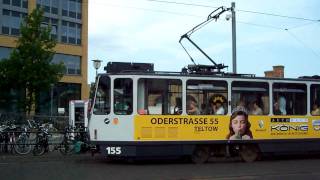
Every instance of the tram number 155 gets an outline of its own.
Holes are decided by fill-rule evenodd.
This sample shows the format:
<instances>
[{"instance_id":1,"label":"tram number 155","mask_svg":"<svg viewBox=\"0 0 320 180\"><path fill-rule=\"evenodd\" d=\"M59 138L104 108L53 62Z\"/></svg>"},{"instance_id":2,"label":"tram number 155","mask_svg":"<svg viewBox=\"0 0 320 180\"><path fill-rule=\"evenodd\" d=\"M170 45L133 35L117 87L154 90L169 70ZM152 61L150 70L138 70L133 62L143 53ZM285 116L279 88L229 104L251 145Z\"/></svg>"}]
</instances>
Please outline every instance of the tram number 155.
<instances>
[{"instance_id":1,"label":"tram number 155","mask_svg":"<svg viewBox=\"0 0 320 180\"><path fill-rule=\"evenodd\" d=\"M122 153L121 148L122 147L106 147L107 154L110 155L118 155Z\"/></svg>"}]
</instances>

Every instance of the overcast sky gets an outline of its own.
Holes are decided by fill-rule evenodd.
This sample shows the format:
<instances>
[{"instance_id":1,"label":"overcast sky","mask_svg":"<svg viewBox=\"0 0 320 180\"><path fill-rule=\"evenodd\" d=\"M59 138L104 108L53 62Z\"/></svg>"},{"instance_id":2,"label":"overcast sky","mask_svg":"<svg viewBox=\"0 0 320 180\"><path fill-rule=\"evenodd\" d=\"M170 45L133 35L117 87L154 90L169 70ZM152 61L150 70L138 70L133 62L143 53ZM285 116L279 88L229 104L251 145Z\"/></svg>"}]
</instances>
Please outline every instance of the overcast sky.
<instances>
[{"instance_id":1,"label":"overcast sky","mask_svg":"<svg viewBox=\"0 0 320 180\"><path fill-rule=\"evenodd\" d=\"M105 65L110 61L154 63L156 71L180 71L182 67L192 63L178 42L181 36L198 24L205 20L212 11L221 6L230 7L232 1L226 0L119 0L90 0L89 5L89 56L88 63L89 83L94 80L95 72L91 60L96 59L103 60L102 65L98 72L102 73ZM236 4L237 36L237 67L238 73L255 74L259 76L264 76L264 71L271 70L273 65L285 65L285 77L295 78L300 76L320 74L320 22L315 20L320 20L320 0L233 0ZM192 35L191 39L197 43L216 63L222 63L228 66L227 72L232 72L231 21L226 20L227 11L215 22L213 21ZM187 41L182 41L197 64L210 64L209 60L202 55ZM298 19L260 14L262 13L294 17ZM306 18L304 20L297 18Z\"/></svg>"}]
</instances>

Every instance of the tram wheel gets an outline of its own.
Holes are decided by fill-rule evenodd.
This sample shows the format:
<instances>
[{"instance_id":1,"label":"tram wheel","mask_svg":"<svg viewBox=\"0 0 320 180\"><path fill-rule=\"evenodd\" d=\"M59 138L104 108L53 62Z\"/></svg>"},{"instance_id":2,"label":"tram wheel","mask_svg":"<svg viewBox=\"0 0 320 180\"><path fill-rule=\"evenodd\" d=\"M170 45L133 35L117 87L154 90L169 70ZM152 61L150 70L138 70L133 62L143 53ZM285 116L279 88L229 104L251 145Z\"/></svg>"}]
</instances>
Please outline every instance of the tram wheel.
<instances>
[{"instance_id":1,"label":"tram wheel","mask_svg":"<svg viewBox=\"0 0 320 180\"><path fill-rule=\"evenodd\" d=\"M207 162L210 156L209 148L205 146L196 146L196 147L193 152L191 156L191 161L196 164L201 164Z\"/></svg>"},{"instance_id":2,"label":"tram wheel","mask_svg":"<svg viewBox=\"0 0 320 180\"><path fill-rule=\"evenodd\" d=\"M260 152L258 146L253 144L248 144L244 145L241 145L239 152L239 154L243 161L248 162L253 162L257 160L259 156Z\"/></svg>"}]
</instances>

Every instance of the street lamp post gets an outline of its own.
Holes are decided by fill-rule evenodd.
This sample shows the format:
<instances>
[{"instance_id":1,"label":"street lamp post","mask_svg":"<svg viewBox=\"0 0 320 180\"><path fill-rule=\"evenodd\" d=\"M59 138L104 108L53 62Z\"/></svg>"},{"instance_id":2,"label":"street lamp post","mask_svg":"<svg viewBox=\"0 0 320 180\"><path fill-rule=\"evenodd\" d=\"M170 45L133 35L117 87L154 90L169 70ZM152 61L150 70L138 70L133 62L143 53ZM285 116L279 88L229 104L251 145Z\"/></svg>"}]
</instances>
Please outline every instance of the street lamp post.
<instances>
[{"instance_id":1,"label":"street lamp post","mask_svg":"<svg viewBox=\"0 0 320 180\"><path fill-rule=\"evenodd\" d=\"M54 84L50 84L51 88L51 95L50 99L51 97L50 108L50 119L52 119L53 107L53 92Z\"/></svg>"},{"instance_id":2,"label":"street lamp post","mask_svg":"<svg viewBox=\"0 0 320 180\"><path fill-rule=\"evenodd\" d=\"M93 61L94 68L96 69L96 77L97 75L97 70L100 68L101 64L102 61L97 59L91 61Z\"/></svg>"}]
</instances>

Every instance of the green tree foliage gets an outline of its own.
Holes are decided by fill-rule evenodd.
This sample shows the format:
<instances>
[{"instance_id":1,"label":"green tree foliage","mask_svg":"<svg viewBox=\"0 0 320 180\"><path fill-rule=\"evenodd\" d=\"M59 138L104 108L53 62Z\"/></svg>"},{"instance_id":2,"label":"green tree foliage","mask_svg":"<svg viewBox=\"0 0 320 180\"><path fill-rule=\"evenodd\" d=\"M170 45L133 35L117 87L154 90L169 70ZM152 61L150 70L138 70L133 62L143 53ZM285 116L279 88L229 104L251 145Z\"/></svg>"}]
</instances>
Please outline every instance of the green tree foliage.
<instances>
[{"instance_id":1,"label":"green tree foliage","mask_svg":"<svg viewBox=\"0 0 320 180\"><path fill-rule=\"evenodd\" d=\"M19 99L23 111L29 114L32 109L33 105L37 106L36 101L41 91L49 91L51 84L57 83L61 78L65 69L64 65L62 63L56 64L51 63L54 53L55 53L53 49L57 43L51 36L51 30L50 26L42 26L43 18L43 10L38 8L26 17L20 27L21 34L17 42L17 46L13 50L8 59L0 61L0 78L5 80L1 83L0 88L9 87L17 92L23 92Z\"/></svg>"}]
</instances>

